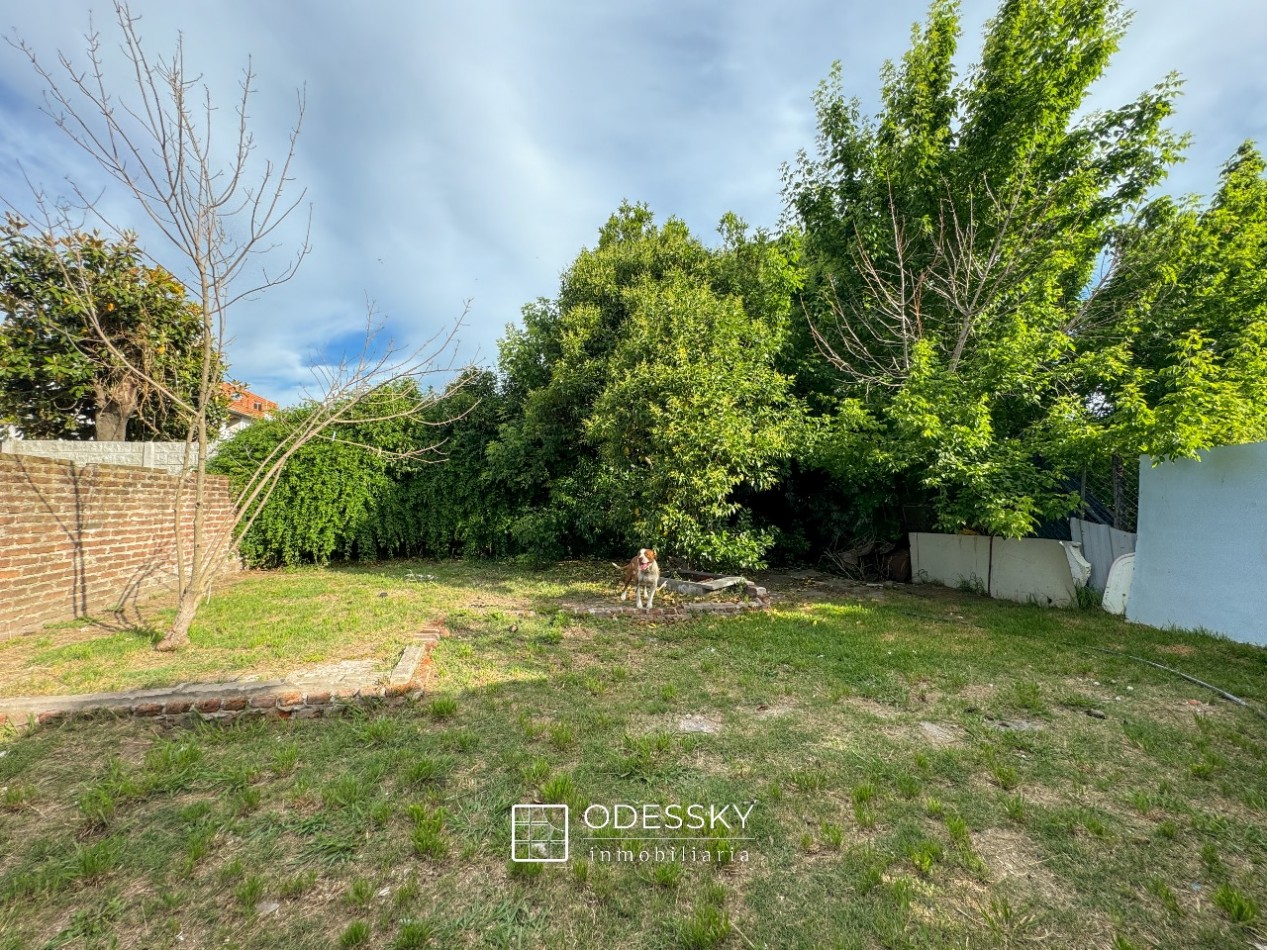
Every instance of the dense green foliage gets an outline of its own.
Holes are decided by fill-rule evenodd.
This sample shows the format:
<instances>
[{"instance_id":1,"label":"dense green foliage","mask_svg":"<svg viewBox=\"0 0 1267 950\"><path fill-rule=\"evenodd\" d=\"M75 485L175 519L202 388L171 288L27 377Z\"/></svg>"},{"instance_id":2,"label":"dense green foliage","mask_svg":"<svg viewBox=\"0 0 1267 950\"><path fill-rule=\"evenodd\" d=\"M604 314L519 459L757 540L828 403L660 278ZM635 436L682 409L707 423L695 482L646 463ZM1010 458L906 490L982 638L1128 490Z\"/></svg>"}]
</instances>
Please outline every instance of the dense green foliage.
<instances>
[{"instance_id":1,"label":"dense green foliage","mask_svg":"<svg viewBox=\"0 0 1267 950\"><path fill-rule=\"evenodd\" d=\"M15 426L25 438L102 439L185 438L188 417L161 389L165 387L191 403L200 391L204 330L199 311L187 299L184 287L164 269L146 265L134 240L110 241L81 232L57 238L30 232L26 225L10 216L0 234L0 421ZM217 393L222 369L215 360L209 392ZM223 406L217 404L211 413L213 425L223 416Z\"/></svg>"},{"instance_id":2,"label":"dense green foliage","mask_svg":"<svg viewBox=\"0 0 1267 950\"><path fill-rule=\"evenodd\" d=\"M798 414L789 379L774 366L786 335L797 277L795 242L748 235L742 223L730 216L722 222L723 245L710 251L677 219L658 227L646 207L625 205L601 229L597 248L583 251L563 278L559 298L527 309L524 329L510 329L503 345L502 369L508 419L489 451L490 473L512 513L507 527L516 547L548 557L668 543L677 556L699 563L758 564L773 539L755 526L735 500L736 491L769 488L795 444Z\"/></svg>"},{"instance_id":3,"label":"dense green foliage","mask_svg":"<svg viewBox=\"0 0 1267 950\"><path fill-rule=\"evenodd\" d=\"M398 403L419 398L407 384L385 391L366 401L351 418L300 448L288 462L239 547L250 563L265 565L419 554L442 557L462 551L485 554L504 553L490 544L480 483L483 448L495 431L497 403L492 373L472 371L459 378L422 414L387 420L361 421L389 414ZM208 467L212 472L227 475L238 491L289 432L302 425L311 407L300 406L248 427L222 446Z\"/></svg>"},{"instance_id":4,"label":"dense green foliage","mask_svg":"<svg viewBox=\"0 0 1267 950\"><path fill-rule=\"evenodd\" d=\"M1122 244L1123 265L1108 293L1126 302L1100 332L1086 335L1080 346L1101 368L1099 379L1103 423L1100 433L1107 448L1122 454L1148 453L1156 458L1192 457L1209 447L1267 439L1267 183L1264 159L1251 143L1244 144L1224 169L1217 194L1205 210L1158 200L1147 218L1126 231Z\"/></svg>"},{"instance_id":5,"label":"dense green foliage","mask_svg":"<svg viewBox=\"0 0 1267 950\"><path fill-rule=\"evenodd\" d=\"M542 560L642 546L665 546L692 564L759 565L775 536L754 523L737 496L772 487L799 439L800 413L789 378L774 367L788 330L797 275L797 243L750 234L735 217L722 221L723 246L709 250L677 219L658 227L647 208L625 205L602 228L596 249L584 250L563 278L559 298L525 308L523 328L510 328L502 346L500 376L471 370L451 395L437 402L431 422L387 433L351 425L345 441L307 445L292 461L242 547L248 558L262 563L395 554L523 555ZM225 446L213 467L240 480L303 415L302 408L254 426ZM374 445L397 451L438 440L444 444L436 457L397 461L349 443Z\"/></svg>"},{"instance_id":6,"label":"dense green foliage","mask_svg":"<svg viewBox=\"0 0 1267 950\"><path fill-rule=\"evenodd\" d=\"M1078 117L1090 87L1104 70L1126 24L1113 0L1008 0L989 27L980 63L957 83L952 63L959 31L957 4L938 0L901 65L885 70L881 114L869 120L842 94L838 72L818 90L819 136L816 157L804 155L786 177L785 195L804 232L811 273L810 305L819 347L839 373L827 384L837 406L821 418L816 460L839 478L867 488L876 504L929 500L942 527L1020 536L1071 507L1060 480L1085 442L1089 369L1098 355L1077 349L1079 336L1101 316L1097 271L1123 219L1133 213L1178 155L1179 140L1163 128L1177 85L1170 79L1123 108ZM919 487L914 499L897 493L913 482Z\"/></svg>"},{"instance_id":7,"label":"dense green foliage","mask_svg":"<svg viewBox=\"0 0 1267 950\"><path fill-rule=\"evenodd\" d=\"M1087 112L1088 94L1108 66L1129 21L1117 0L1005 0L987 29L978 65L956 77L959 12L954 0L935 0L904 58L884 69L879 114L867 118L843 90L838 66L815 94L819 136L783 175L789 227L774 237L723 217L718 246L708 247L674 217L658 225L646 206L623 204L564 273L557 297L530 305L502 340L497 372L473 371L427 426L387 434L401 448L445 441L443 465L380 458L345 443L305 448L248 539L247 554L263 562L402 553L611 557L652 545L678 562L740 569L936 526L1020 537L1071 512L1078 475L1130 471L1139 452L1166 459L1267 436L1267 184L1262 157L1248 142L1226 168L1217 194L1205 208L1156 194L1185 142L1166 126L1179 83L1172 75L1121 108ZM218 462L267 448L281 421L249 431Z\"/></svg>"}]
</instances>

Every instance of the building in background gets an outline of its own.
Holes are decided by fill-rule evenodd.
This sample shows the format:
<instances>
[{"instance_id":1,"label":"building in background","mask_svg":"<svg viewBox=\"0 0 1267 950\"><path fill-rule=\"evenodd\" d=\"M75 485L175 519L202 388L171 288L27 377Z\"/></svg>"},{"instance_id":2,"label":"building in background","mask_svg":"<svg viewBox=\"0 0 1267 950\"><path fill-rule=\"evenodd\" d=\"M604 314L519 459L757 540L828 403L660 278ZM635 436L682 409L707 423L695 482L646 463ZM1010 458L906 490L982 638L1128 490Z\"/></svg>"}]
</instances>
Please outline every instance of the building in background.
<instances>
[{"instance_id":1,"label":"building in background","mask_svg":"<svg viewBox=\"0 0 1267 950\"><path fill-rule=\"evenodd\" d=\"M221 438L228 438L245 428L255 421L267 418L279 408L276 403L250 391L239 385L223 382L222 390L228 399L228 414L221 434Z\"/></svg>"}]
</instances>

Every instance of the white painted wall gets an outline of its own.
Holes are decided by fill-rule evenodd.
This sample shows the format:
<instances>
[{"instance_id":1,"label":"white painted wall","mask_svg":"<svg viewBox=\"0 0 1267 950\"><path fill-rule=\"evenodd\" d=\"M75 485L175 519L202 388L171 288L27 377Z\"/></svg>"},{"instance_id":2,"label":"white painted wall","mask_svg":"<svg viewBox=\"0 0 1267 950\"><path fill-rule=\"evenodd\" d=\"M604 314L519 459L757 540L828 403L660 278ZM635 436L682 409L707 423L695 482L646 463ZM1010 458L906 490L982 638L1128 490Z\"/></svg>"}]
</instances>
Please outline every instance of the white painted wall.
<instances>
[{"instance_id":1,"label":"white painted wall","mask_svg":"<svg viewBox=\"0 0 1267 950\"><path fill-rule=\"evenodd\" d=\"M1148 457L1141 458L1139 519L1133 582L1127 608L1128 620L1161 628L1201 628L1245 642L1267 645L1267 441L1245 445L1221 447L1202 454L1201 459L1169 462L1153 467Z\"/></svg>"},{"instance_id":2,"label":"white painted wall","mask_svg":"<svg viewBox=\"0 0 1267 950\"><path fill-rule=\"evenodd\" d=\"M83 464L108 464L160 469L176 475L182 470L185 446L183 442L128 442L57 440L24 440L0 441L0 452L67 460ZM194 449L191 464L196 464L197 453ZM210 454L215 454L213 445Z\"/></svg>"},{"instance_id":3,"label":"white painted wall","mask_svg":"<svg viewBox=\"0 0 1267 950\"><path fill-rule=\"evenodd\" d=\"M221 439L227 439L250 426L254 420L250 417L230 413L229 418L222 428L221 435Z\"/></svg>"},{"instance_id":4,"label":"white painted wall","mask_svg":"<svg viewBox=\"0 0 1267 950\"><path fill-rule=\"evenodd\" d=\"M983 591L988 590L990 574L990 537L977 535L956 535L932 533L910 533L912 578L917 582L932 582L956 588L966 583Z\"/></svg>"}]
</instances>

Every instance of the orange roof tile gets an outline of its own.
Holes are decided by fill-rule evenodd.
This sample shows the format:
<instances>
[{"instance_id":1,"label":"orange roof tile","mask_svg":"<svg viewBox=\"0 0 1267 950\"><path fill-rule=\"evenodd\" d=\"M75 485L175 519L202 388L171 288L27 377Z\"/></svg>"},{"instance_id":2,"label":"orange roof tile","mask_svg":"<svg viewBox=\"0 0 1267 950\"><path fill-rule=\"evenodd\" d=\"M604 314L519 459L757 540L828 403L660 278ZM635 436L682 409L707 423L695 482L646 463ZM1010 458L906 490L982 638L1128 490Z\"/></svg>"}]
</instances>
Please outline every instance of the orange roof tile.
<instances>
[{"instance_id":1,"label":"orange roof tile","mask_svg":"<svg viewBox=\"0 0 1267 950\"><path fill-rule=\"evenodd\" d=\"M227 383L222 383L222 391L229 399L229 408L231 412L252 418L263 419L278 409L278 404L241 387L237 387Z\"/></svg>"}]
</instances>

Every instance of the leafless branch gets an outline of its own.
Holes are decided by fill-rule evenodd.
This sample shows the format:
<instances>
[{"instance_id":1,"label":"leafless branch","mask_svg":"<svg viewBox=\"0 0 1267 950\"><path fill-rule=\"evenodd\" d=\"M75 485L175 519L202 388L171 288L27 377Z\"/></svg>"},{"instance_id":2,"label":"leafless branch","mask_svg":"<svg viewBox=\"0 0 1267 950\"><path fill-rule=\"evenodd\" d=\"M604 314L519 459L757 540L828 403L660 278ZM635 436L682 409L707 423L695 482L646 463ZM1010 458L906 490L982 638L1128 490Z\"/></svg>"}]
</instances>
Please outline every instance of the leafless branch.
<instances>
[{"instance_id":1,"label":"leafless branch","mask_svg":"<svg viewBox=\"0 0 1267 950\"><path fill-rule=\"evenodd\" d=\"M461 387L422 391L419 379L454 369L457 335L466 314L415 349L405 350L389 342L380 348L373 307L368 307L365 341L358 356L312 369L319 392L239 489L233 523L223 530L208 524L207 461L213 438L208 416L218 400L229 309L241 300L290 280L308 253L311 213L299 247L282 268L270 272L265 258L276 249L279 229L303 207L307 192L296 189L293 168L306 105L303 90L298 91L295 117L280 161L258 161L249 113L255 73L249 61L243 72L229 142L222 147L211 91L201 78L186 72L183 43L178 37L171 58L152 59L141 42L139 20L124 0L112 3L128 78L118 87L108 74L99 33L89 24L85 67L60 52L53 68L20 38L9 41L26 56L45 85L45 110L60 129L130 196L185 267L181 282L198 309L201 325L199 382L193 395L183 393L119 346L103 326L93 287L74 278L74 241L65 274L86 316L88 331L135 384L159 394L186 415L185 463L174 501L178 614L161 647L181 645L198 606L234 544L249 530L276 487L285 466L304 445L323 437L404 460L434 455L443 443L389 452L350 436L347 426L412 417L436 426L452 421L427 418L435 405ZM107 216L100 200L70 183L84 213L121 238L131 233ZM66 224L36 197L50 235ZM377 397L392 392L396 403L384 406ZM192 516L192 531L188 545L182 527ZM407 381L416 395L403 395Z\"/></svg>"},{"instance_id":2,"label":"leafless branch","mask_svg":"<svg viewBox=\"0 0 1267 950\"><path fill-rule=\"evenodd\" d=\"M890 233L882 253L873 250L864 234L856 230L850 257L857 288L845 297L834 277L827 280L827 317L822 327L810 319L811 334L823 355L852 382L867 387L900 387L909 375L915 345L928 340L944 353L950 371L957 371L971 342L990 322L1005 316L1023 300L1020 290L1044 262L1057 226L1049 212L1053 195L1031 196L1023 175L1000 195L985 181L977 193L955 194L948 184L932 227L904 218L891 191L887 200L885 228Z\"/></svg>"}]
</instances>

